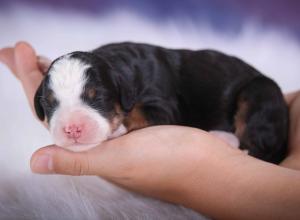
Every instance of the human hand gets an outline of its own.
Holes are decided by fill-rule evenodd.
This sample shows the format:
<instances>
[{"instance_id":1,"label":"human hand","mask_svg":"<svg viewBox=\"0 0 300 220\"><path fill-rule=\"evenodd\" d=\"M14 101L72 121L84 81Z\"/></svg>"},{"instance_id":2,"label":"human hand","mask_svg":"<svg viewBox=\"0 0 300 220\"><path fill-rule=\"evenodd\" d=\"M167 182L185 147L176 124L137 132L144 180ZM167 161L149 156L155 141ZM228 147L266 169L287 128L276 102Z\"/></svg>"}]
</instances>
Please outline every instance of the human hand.
<instances>
[{"instance_id":1,"label":"human hand","mask_svg":"<svg viewBox=\"0 0 300 220\"><path fill-rule=\"evenodd\" d=\"M33 114L36 116L34 108L34 103L33 98L43 78L44 78L45 62L44 58L37 57L33 48L28 44L24 42L19 42L14 47L10 47L4 48L0 50L0 61L7 65L7 66L11 71L14 75L21 83ZM45 128L48 125L44 122Z\"/></svg>"},{"instance_id":2,"label":"human hand","mask_svg":"<svg viewBox=\"0 0 300 220\"><path fill-rule=\"evenodd\" d=\"M243 163L242 157L249 157L236 149L229 147L221 140L203 131L194 128L175 126L155 126L135 131L115 139L102 143L101 145L84 152L73 152L54 146L48 146L41 149L34 153L31 160L31 167L34 172L45 174L90 175L97 175L125 188L150 196L196 209L194 205L190 204L190 200L186 201L183 197L189 195L189 199L198 199L199 194L191 195L190 189L199 188L200 194L207 195L211 193L211 199L209 202L204 196L202 201L197 204L211 207L212 201L217 200L218 194L222 191L226 193L234 190L235 186L232 184L228 184L230 187L219 188L220 184L225 184L234 179L229 172L221 170L231 170L239 164ZM201 212L206 213L205 209L211 209L201 207ZM211 189L208 189L207 185L212 185ZM227 203L235 202L235 199L233 199Z\"/></svg>"},{"instance_id":3,"label":"human hand","mask_svg":"<svg viewBox=\"0 0 300 220\"><path fill-rule=\"evenodd\" d=\"M290 125L289 128L289 152L287 158L280 164L283 166L300 170L300 91L296 91L298 92L291 93L286 95L286 100L288 104L289 108L289 121Z\"/></svg>"},{"instance_id":4,"label":"human hand","mask_svg":"<svg viewBox=\"0 0 300 220\"><path fill-rule=\"evenodd\" d=\"M290 119L290 131L289 140L290 154L296 154L300 156L300 91L298 91L287 95L287 101L289 105Z\"/></svg>"},{"instance_id":5,"label":"human hand","mask_svg":"<svg viewBox=\"0 0 300 220\"><path fill-rule=\"evenodd\" d=\"M175 126L155 126L135 131L115 139L105 142L98 146L85 152L73 152L54 146L49 146L41 149L34 153L31 160L31 167L34 172L46 174L91 175L100 176L118 185L136 192L170 202L188 207L216 219L293 219L297 219L300 215L298 207L300 195L300 174L254 158L244 154L240 151L229 146L224 142L205 132L194 128ZM283 189L290 189L279 194Z\"/></svg>"}]
</instances>

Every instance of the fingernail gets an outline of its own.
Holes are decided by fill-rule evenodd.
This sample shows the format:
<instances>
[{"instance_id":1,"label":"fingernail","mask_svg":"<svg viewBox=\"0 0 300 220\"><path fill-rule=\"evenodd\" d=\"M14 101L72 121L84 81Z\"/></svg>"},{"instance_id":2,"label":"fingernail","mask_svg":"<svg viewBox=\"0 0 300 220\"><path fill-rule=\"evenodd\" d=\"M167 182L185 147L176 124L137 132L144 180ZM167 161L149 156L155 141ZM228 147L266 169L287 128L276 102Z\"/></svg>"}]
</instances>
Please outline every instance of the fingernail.
<instances>
[{"instance_id":1,"label":"fingernail","mask_svg":"<svg viewBox=\"0 0 300 220\"><path fill-rule=\"evenodd\" d=\"M32 163L32 171L38 173L46 174L47 173L52 173L53 171L53 166L52 159L51 155L45 154L44 155L40 155L36 157Z\"/></svg>"}]
</instances>

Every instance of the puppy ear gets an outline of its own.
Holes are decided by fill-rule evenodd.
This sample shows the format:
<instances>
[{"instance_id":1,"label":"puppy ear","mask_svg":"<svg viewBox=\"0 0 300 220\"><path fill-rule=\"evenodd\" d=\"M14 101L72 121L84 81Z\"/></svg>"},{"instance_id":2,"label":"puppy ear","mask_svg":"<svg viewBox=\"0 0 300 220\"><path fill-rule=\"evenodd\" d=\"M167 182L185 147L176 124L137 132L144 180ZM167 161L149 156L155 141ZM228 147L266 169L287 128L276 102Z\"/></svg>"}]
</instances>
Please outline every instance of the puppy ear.
<instances>
[{"instance_id":1,"label":"puppy ear","mask_svg":"<svg viewBox=\"0 0 300 220\"><path fill-rule=\"evenodd\" d=\"M44 121L45 117L45 113L43 108L41 104L42 92L43 86L43 82L42 82L39 87L37 91L36 92L34 99L34 105L35 111L38 117L41 121Z\"/></svg>"},{"instance_id":2,"label":"puppy ear","mask_svg":"<svg viewBox=\"0 0 300 220\"><path fill-rule=\"evenodd\" d=\"M118 85L119 90L119 94L121 109L126 113L130 112L134 106L135 100L134 88L128 84L127 80L122 79L120 80L119 81L119 87Z\"/></svg>"},{"instance_id":3,"label":"puppy ear","mask_svg":"<svg viewBox=\"0 0 300 220\"><path fill-rule=\"evenodd\" d=\"M120 101L121 107L124 112L130 112L132 110L134 103L134 96L132 90L133 89L126 88L124 87L120 89Z\"/></svg>"}]
</instances>

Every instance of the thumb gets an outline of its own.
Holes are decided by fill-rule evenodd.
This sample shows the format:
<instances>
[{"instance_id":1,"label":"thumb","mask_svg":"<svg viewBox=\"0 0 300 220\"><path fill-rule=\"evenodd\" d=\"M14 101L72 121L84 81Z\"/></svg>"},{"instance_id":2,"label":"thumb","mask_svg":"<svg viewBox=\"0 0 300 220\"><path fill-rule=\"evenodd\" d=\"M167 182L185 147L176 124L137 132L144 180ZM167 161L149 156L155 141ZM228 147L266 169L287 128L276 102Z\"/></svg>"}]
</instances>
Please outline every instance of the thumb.
<instances>
[{"instance_id":1,"label":"thumb","mask_svg":"<svg viewBox=\"0 0 300 220\"><path fill-rule=\"evenodd\" d=\"M16 70L14 54L14 48L6 47L8 48L4 48L0 49L0 62L4 63L12 72L18 79L18 75Z\"/></svg>"},{"instance_id":2,"label":"thumb","mask_svg":"<svg viewBox=\"0 0 300 220\"><path fill-rule=\"evenodd\" d=\"M37 58L34 49L28 44L24 42L20 42L16 44L15 49L14 57L15 57L16 70L18 74L18 78L19 78L21 82L28 100L33 111L34 113L34 107L33 98L43 78L43 76L39 69L37 62Z\"/></svg>"},{"instance_id":3,"label":"thumb","mask_svg":"<svg viewBox=\"0 0 300 220\"><path fill-rule=\"evenodd\" d=\"M76 175L74 176L83 175L96 175L90 171L90 158L88 152L73 152L59 147L53 146L49 146L40 149L33 154L30 162L31 170L36 173L45 174L57 174Z\"/></svg>"}]
</instances>

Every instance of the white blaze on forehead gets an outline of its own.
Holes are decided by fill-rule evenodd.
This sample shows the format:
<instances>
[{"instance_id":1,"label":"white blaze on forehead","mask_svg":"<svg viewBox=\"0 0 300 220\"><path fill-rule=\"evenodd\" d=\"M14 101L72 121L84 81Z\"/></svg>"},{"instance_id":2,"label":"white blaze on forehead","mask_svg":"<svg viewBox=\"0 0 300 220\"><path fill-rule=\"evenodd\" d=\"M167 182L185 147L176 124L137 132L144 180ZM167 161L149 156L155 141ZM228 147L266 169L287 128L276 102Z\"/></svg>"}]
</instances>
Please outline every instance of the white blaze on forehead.
<instances>
[{"instance_id":1,"label":"white blaze on forehead","mask_svg":"<svg viewBox=\"0 0 300 220\"><path fill-rule=\"evenodd\" d=\"M56 99L57 99L59 104L52 117L49 122L50 128L50 133L52 134L55 144L63 147L67 147L71 150L87 149L87 147L94 146L107 139L111 133L111 128L108 120L100 113L95 109L89 106L81 100L81 95L83 92L87 80L86 75L86 70L92 66L77 58L71 58L69 54L54 62L48 73L50 77L49 82L49 86L52 90ZM65 128L71 125L79 126L82 128L80 137L78 138L76 143L66 135Z\"/></svg>"},{"instance_id":2,"label":"white blaze on forehead","mask_svg":"<svg viewBox=\"0 0 300 220\"><path fill-rule=\"evenodd\" d=\"M64 101L60 104L72 103L80 101L80 95L82 94L86 80L85 74L86 70L91 66L85 63L79 59L75 58L70 58L70 56L66 55L54 63L49 71L50 77L49 87L53 90L56 97L59 101Z\"/></svg>"}]
</instances>

